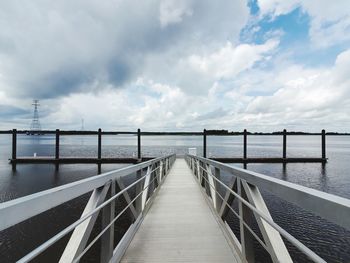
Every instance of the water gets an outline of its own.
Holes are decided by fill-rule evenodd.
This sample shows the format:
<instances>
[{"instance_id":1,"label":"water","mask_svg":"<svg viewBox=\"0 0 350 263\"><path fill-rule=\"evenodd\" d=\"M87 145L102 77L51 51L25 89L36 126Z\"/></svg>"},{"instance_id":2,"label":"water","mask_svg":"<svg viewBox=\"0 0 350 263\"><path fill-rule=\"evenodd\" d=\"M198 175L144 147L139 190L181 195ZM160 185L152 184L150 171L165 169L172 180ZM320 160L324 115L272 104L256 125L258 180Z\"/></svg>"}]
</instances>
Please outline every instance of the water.
<instances>
[{"instance_id":1,"label":"water","mask_svg":"<svg viewBox=\"0 0 350 263\"><path fill-rule=\"evenodd\" d=\"M288 164L284 166L280 164L249 164L248 169L281 179L347 198L350 198L350 177L348 171L350 167L350 136L327 136L327 156L330 160L324 167L320 164ZM343 229L280 199L260 189L275 221L309 247L329 262L350 262L350 232ZM11 156L11 135L0 135L0 203L9 200L95 175L98 171L95 164L73 165L61 165L57 173L53 165L18 165L16 173L12 171L7 159ZM0 262L13 262L78 218L88 197L86 194L82 197L37 216L27 222L19 224L0 233ZM202 150L202 138L198 136L143 136L142 141L142 156L158 156L173 153L182 154L186 153L189 147L196 147L199 154ZM61 156L78 156L93 157L97 156L97 136L61 136L61 143L60 152ZM54 145L55 141L53 136L31 136L19 135L17 156L26 156L54 156ZM242 136L208 136L207 141L208 157L242 157ZM136 156L137 151L136 142L136 136L103 136L102 143L102 157L127 157ZM282 153L282 136L248 136L248 157L280 157ZM321 153L321 136L288 136L287 155L291 157L319 157ZM37 262L51 262L56 260L64 247L67 238L36 259ZM117 239L121 237L132 219L126 214L116 225ZM309 262L293 246L288 245L296 262ZM82 261L94 262L98 256L98 243ZM125 164L107 164L102 166L102 172L124 167ZM232 214L228 214L228 219L237 235L237 221ZM261 248L258 248L259 262L268 262ZM93 236L99 229L94 229ZM229 181L228 176L223 179ZM132 176L127 180L132 181Z\"/></svg>"}]
</instances>

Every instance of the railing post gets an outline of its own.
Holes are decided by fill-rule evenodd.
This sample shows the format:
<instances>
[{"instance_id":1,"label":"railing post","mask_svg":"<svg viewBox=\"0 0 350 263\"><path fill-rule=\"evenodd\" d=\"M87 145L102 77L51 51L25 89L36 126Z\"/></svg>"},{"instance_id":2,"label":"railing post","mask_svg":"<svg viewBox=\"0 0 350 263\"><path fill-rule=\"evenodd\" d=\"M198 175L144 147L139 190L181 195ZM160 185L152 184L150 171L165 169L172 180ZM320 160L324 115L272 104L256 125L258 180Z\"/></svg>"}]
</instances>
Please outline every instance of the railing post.
<instances>
[{"instance_id":1,"label":"railing post","mask_svg":"<svg viewBox=\"0 0 350 263\"><path fill-rule=\"evenodd\" d=\"M100 127L98 130L98 158L100 162L101 156L101 152L102 136L102 131Z\"/></svg>"},{"instance_id":2,"label":"railing post","mask_svg":"<svg viewBox=\"0 0 350 263\"><path fill-rule=\"evenodd\" d=\"M202 162L200 161L198 161L198 166L199 180L200 184L202 187L205 186L203 181L205 181L201 178L203 178L203 170L201 169L202 167Z\"/></svg>"},{"instance_id":3,"label":"railing post","mask_svg":"<svg viewBox=\"0 0 350 263\"><path fill-rule=\"evenodd\" d=\"M138 155L138 160L141 161L141 131L139 128L137 131L137 145L138 153L137 157Z\"/></svg>"},{"instance_id":4,"label":"railing post","mask_svg":"<svg viewBox=\"0 0 350 263\"><path fill-rule=\"evenodd\" d=\"M167 157L164 161L165 170L164 168L165 172L164 170L164 177L167 173L168 169L168 159Z\"/></svg>"},{"instance_id":5,"label":"railing post","mask_svg":"<svg viewBox=\"0 0 350 263\"><path fill-rule=\"evenodd\" d=\"M285 128L283 131L283 159L286 159L287 153L286 155L287 151L287 132Z\"/></svg>"},{"instance_id":6,"label":"railing post","mask_svg":"<svg viewBox=\"0 0 350 263\"><path fill-rule=\"evenodd\" d=\"M135 201L135 208L137 212L138 216L142 211L142 193ZM143 190L143 186L145 181L145 178L143 181L136 184L135 189L135 195L138 195ZM138 170L136 173L136 180L139 180L142 176L142 170ZM151 168L152 170L152 167Z\"/></svg>"},{"instance_id":7,"label":"railing post","mask_svg":"<svg viewBox=\"0 0 350 263\"><path fill-rule=\"evenodd\" d=\"M98 160L98 173L102 172L101 171L101 164L102 142L102 131L100 127L98 130L98 158L97 156Z\"/></svg>"},{"instance_id":8,"label":"railing post","mask_svg":"<svg viewBox=\"0 0 350 263\"><path fill-rule=\"evenodd\" d=\"M215 188L216 192L215 190L216 200L216 208L217 212L219 212L222 202L222 200L220 196L219 195L218 191L219 191L218 187L219 185L217 181L215 179L214 181ZM214 175L216 179L221 180L221 179L220 176L221 178L220 169L216 167L215 167L214 171Z\"/></svg>"},{"instance_id":9,"label":"railing post","mask_svg":"<svg viewBox=\"0 0 350 263\"><path fill-rule=\"evenodd\" d=\"M12 169L15 170L16 168L17 151L17 130L15 129L13 129L12 134Z\"/></svg>"},{"instance_id":10,"label":"railing post","mask_svg":"<svg viewBox=\"0 0 350 263\"><path fill-rule=\"evenodd\" d=\"M114 243L114 224L112 224L106 232L102 235L101 240L101 263L105 263L109 262L113 255ZM111 203L105 206L102 210L102 229L103 229L114 219L115 213L115 201L112 201ZM110 195L106 195L111 197L115 195L115 181L111 181L110 191Z\"/></svg>"},{"instance_id":11,"label":"railing post","mask_svg":"<svg viewBox=\"0 0 350 263\"><path fill-rule=\"evenodd\" d=\"M247 261L249 263L255 262L254 241L254 239L251 234L246 228L243 223L244 222L249 225L252 225L249 223L251 223L253 215L252 211L239 200L239 205L240 227L240 233L242 250L242 254L243 256ZM240 196L246 200L248 200L248 199L244 191L244 189L242 185L241 179L237 178L237 191Z\"/></svg>"},{"instance_id":12,"label":"railing post","mask_svg":"<svg viewBox=\"0 0 350 263\"><path fill-rule=\"evenodd\" d=\"M326 134L324 129L323 129L321 134L322 140L322 158L325 159L326 157Z\"/></svg>"},{"instance_id":13,"label":"railing post","mask_svg":"<svg viewBox=\"0 0 350 263\"><path fill-rule=\"evenodd\" d=\"M243 136L243 159L247 159L247 131L248 130L244 129Z\"/></svg>"},{"instance_id":14,"label":"railing post","mask_svg":"<svg viewBox=\"0 0 350 263\"><path fill-rule=\"evenodd\" d=\"M206 138L206 129L204 129L203 132L203 157L206 158L207 154L206 154L207 152L207 148L206 150L207 145Z\"/></svg>"},{"instance_id":15,"label":"railing post","mask_svg":"<svg viewBox=\"0 0 350 263\"><path fill-rule=\"evenodd\" d=\"M155 180L154 181L156 187L155 188L157 187L159 182L159 178L163 175L163 163L161 159L159 162L159 168L156 172L155 174L155 178L158 178Z\"/></svg>"},{"instance_id":16,"label":"railing post","mask_svg":"<svg viewBox=\"0 0 350 263\"><path fill-rule=\"evenodd\" d=\"M202 184L201 179L201 174L200 165L200 161L198 160L196 160L197 175L197 176L200 183L201 184Z\"/></svg>"},{"instance_id":17,"label":"railing post","mask_svg":"<svg viewBox=\"0 0 350 263\"><path fill-rule=\"evenodd\" d=\"M55 146L55 162L56 160L55 167L57 171L59 167L59 150L60 138L59 129L56 129Z\"/></svg>"},{"instance_id":18,"label":"railing post","mask_svg":"<svg viewBox=\"0 0 350 263\"><path fill-rule=\"evenodd\" d=\"M56 129L56 133L55 136L56 134L55 141L55 159L58 160L59 158L59 129Z\"/></svg>"}]
</instances>

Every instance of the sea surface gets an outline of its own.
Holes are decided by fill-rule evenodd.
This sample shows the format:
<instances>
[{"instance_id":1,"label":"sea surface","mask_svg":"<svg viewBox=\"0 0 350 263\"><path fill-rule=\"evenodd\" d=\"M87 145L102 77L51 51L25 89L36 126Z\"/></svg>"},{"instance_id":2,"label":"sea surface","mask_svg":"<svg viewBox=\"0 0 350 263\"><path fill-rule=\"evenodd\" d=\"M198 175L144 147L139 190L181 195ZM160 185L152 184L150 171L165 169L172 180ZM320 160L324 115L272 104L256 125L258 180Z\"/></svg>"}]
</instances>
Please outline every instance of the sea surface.
<instances>
[{"instance_id":1,"label":"sea surface","mask_svg":"<svg viewBox=\"0 0 350 263\"><path fill-rule=\"evenodd\" d=\"M350 199L350 136L327 136L327 151L328 163L324 165L318 163L276 164L248 164L247 169L262 173L266 175ZM321 256L328 262L350 262L350 232L315 215L260 189L274 220L287 231ZM8 161L11 155L11 135L0 135L0 203L95 175L99 172L96 164L79 164L61 165L59 171L55 171L54 165L36 164L26 164L18 165L14 173ZM0 232L0 262L14 262L58 232L79 218L89 196L88 194L50 210L31 219ZM166 155L171 153L184 154L192 147L197 148L197 154L202 155L202 136L142 136L142 155L152 157ZM54 156L55 148L55 137L50 135L34 136L18 135L17 156ZM137 153L137 137L132 135L108 135L102 137L102 157L135 157ZM97 156L97 136L60 136L60 156L75 156L93 157ZM241 157L243 153L242 136L207 136L207 157ZM282 136L248 136L248 157L282 157ZM321 136L299 136L288 136L287 145L287 157L321 157ZM56 262L64 248L68 236L33 261L35 262ZM131 221L130 215L126 213L116 224L116 242L123 235ZM97 242L81 262L98 262L99 251ZM288 247L295 262L309 262L305 256L287 242ZM259 245L255 244L257 248L257 262L269 262L268 256ZM101 167L103 172L118 169L130 164L106 164ZM239 236L237 220L232 214L228 214L228 220L235 233ZM126 184L130 183L134 178L133 174L124 180ZM223 179L227 183L231 177L224 174ZM98 225L91 236L94 236L99 231ZM121 199L118 204L122 208L124 204ZM230 164L241 168L241 164ZM252 227L258 231L253 222Z\"/></svg>"}]
</instances>

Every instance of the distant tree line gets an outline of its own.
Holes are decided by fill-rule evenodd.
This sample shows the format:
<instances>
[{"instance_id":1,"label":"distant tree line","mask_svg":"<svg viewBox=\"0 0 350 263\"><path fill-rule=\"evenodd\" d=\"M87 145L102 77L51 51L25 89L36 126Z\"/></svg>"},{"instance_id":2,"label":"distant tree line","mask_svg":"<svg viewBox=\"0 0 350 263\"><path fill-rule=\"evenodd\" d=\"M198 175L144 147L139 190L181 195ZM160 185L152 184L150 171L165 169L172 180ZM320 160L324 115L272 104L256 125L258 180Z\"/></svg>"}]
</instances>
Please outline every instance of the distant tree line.
<instances>
[{"instance_id":1,"label":"distant tree line","mask_svg":"<svg viewBox=\"0 0 350 263\"><path fill-rule=\"evenodd\" d=\"M224 129L218 130L213 129L211 130L206 130L206 134L209 135L241 135L244 133L241 131L229 131ZM251 132L247 131L247 134L250 135L283 135L284 132L282 131L268 132ZM299 131L287 131L287 134L290 135L319 135L320 133L303 132ZM326 132L326 135L350 135L350 133L327 132Z\"/></svg>"}]
</instances>

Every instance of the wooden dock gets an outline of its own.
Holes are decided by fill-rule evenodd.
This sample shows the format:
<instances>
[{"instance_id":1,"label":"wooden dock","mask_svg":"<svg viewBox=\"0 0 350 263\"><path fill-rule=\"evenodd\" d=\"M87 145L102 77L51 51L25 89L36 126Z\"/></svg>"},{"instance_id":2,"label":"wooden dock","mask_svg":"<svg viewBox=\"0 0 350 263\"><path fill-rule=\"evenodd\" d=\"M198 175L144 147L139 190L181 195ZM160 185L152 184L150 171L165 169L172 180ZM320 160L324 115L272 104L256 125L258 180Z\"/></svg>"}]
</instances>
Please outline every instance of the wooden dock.
<instances>
[{"instance_id":1,"label":"wooden dock","mask_svg":"<svg viewBox=\"0 0 350 263\"><path fill-rule=\"evenodd\" d=\"M142 132L139 128L137 132L113 131L115 132L99 130L95 131L62 131L58 129L54 131L50 130L44 131L31 131L31 134L46 134L55 135L55 152L53 157L47 157L17 156L17 134L28 134L28 131L18 131L14 129L11 131L0 131L0 134L12 134L12 155L9 160L12 165L12 169L16 170L16 164L28 164L32 163L49 164L55 164L58 171L60 164L89 163L97 163L100 171L102 163L132 163L134 164L152 159L151 157L143 157L141 151L141 135L154 135L161 136L174 135L203 136L202 157L207 158L207 136L215 135L215 133L207 132L204 128L203 132ZM221 157L211 158L214 160L225 163L242 163L245 165L249 163L296 163L300 162L305 163L320 163L324 164L327 162L326 153L326 133L324 129L320 134L321 136L321 157L287 157L287 135L296 135L285 130L281 133L282 137L282 157L248 157L248 131L244 129L243 133L239 133L239 135L243 135L243 156L234 158L230 157ZM87 158L82 156L64 157L60 155L60 137L69 135L97 135L97 156L95 157ZM114 156L106 158L102 156L102 135L119 135L121 134L126 135L136 135L137 156L119 158Z\"/></svg>"},{"instance_id":2,"label":"wooden dock","mask_svg":"<svg viewBox=\"0 0 350 263\"><path fill-rule=\"evenodd\" d=\"M226 237L217 220L217 216L212 211L205 200L199 186L184 159L177 159L174 164L169 174L141 225L130 244L121 262L234 262L241 262L233 247Z\"/></svg>"},{"instance_id":3,"label":"wooden dock","mask_svg":"<svg viewBox=\"0 0 350 263\"><path fill-rule=\"evenodd\" d=\"M270 157L259 157L253 158L255 157L243 158L236 158L215 157L211 158L208 158L219 162L226 163L241 163L245 164L252 163L327 163L328 158L324 158L302 157L290 157L286 158Z\"/></svg>"},{"instance_id":4,"label":"wooden dock","mask_svg":"<svg viewBox=\"0 0 350 263\"><path fill-rule=\"evenodd\" d=\"M11 164L69 164L84 164L88 163L93 164L116 163L129 163L134 164L150 160L157 157L143 157L139 159L137 158L122 158L114 157L116 158L110 157L97 158L91 157L61 157L57 160L55 157L45 156L38 156L34 157L19 157L15 159L10 159Z\"/></svg>"}]
</instances>

